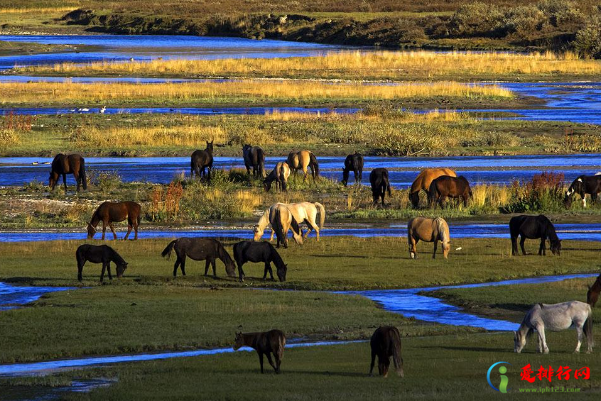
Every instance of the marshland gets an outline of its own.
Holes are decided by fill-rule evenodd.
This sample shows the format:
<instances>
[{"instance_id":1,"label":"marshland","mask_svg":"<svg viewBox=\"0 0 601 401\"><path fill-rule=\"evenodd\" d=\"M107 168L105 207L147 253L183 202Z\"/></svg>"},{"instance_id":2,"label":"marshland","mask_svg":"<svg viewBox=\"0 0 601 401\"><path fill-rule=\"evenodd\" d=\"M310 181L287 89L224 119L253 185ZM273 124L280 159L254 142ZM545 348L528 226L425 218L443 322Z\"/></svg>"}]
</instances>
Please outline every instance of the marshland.
<instances>
[{"instance_id":1,"label":"marshland","mask_svg":"<svg viewBox=\"0 0 601 401\"><path fill-rule=\"evenodd\" d=\"M601 206L592 200L598 190L577 184L601 171L601 117L599 99L601 2L556 0L476 3L462 1L394 3L389 1L245 2L100 2L93 0L0 0L0 396L3 400L238 399L477 399L494 392L500 375L493 371L489 387L485 374L496 361L507 361L510 393L516 398L560 398L559 391L579 392L580 398L596 398L600 388L598 352L574 354L575 331L546 332L550 354L538 354L531 338L522 354L513 353L513 332L533 305L587 300L587 292L599 274ZM264 263L244 263L245 280L229 276L218 258L216 276L204 276L205 261L187 258L185 275L172 276L176 256L160 257L168 242L182 236L218 239L232 257L235 243L253 238L254 226L273 204L322 203L326 211L319 242L313 233L302 241L274 248L286 265L285 281L263 280ZM302 171L287 178L287 190L265 189L263 177L246 173L242 150L245 143L263 148L267 175L293 151L309 150L319 163L319 177L303 180ZM468 203L450 200L440 209L423 190L416 207L410 202L410 186L423 169L446 167L465 177L471 186ZM520 214L547 215L561 241L561 255L538 256L540 238L524 242L529 255L512 256L508 220ZM280 374L260 373L255 354L231 350L237 332L264 332L275 328L286 332L287 342ZM114 223L119 240L86 237L94 211L104 202L136 201L142 208L138 240L123 240L128 220ZM395 326L401 332L405 377L369 377L370 338L378 326ZM410 259L406 222L417 216L445 218L450 230L450 252L432 259L433 243L418 242L418 259ZM110 245L128 265L122 277L99 281L102 266L88 261L78 282L75 251L81 244ZM87 188L78 191L71 171L50 190L48 173L61 170L52 160L58 153L83 155ZM590 379L522 381L519 371L529 363L536 373L540 367L590 368ZM383 204L374 204L369 175L376 168L387 168L391 188ZM211 179L191 176L190 155L211 145ZM347 186L341 183L345 157L359 152L364 158L363 178L355 185L352 172ZM539 387L556 389L553 394L517 395L522 390L539 391ZM598 341L599 322L594 317L593 332Z\"/></svg>"}]
</instances>

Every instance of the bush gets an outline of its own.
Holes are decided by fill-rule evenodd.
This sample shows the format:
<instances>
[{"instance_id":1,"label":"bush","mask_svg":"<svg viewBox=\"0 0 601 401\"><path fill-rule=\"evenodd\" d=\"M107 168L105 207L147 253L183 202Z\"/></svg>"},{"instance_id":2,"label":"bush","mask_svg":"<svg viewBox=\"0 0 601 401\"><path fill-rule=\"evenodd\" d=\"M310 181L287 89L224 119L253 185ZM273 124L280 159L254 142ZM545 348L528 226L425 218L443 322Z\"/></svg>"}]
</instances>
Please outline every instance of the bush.
<instances>
[{"instance_id":1,"label":"bush","mask_svg":"<svg viewBox=\"0 0 601 401\"><path fill-rule=\"evenodd\" d=\"M502 25L503 19L503 15L498 7L480 2L474 2L474 3L463 5L453 14L449 23L450 33L455 36L496 36L496 33Z\"/></svg>"},{"instance_id":2,"label":"bush","mask_svg":"<svg viewBox=\"0 0 601 401\"><path fill-rule=\"evenodd\" d=\"M573 43L574 49L580 56L588 58L601 58L601 23L595 23L589 25L577 32L575 40Z\"/></svg>"},{"instance_id":3,"label":"bush","mask_svg":"<svg viewBox=\"0 0 601 401\"><path fill-rule=\"evenodd\" d=\"M87 178L91 184L97 187L104 193L108 193L112 192L117 189L122 182L122 177L115 171L97 171L93 170L88 172Z\"/></svg>"},{"instance_id":4,"label":"bush","mask_svg":"<svg viewBox=\"0 0 601 401\"><path fill-rule=\"evenodd\" d=\"M504 16L503 25L503 30L505 34L513 34L524 37L531 35L535 31L541 30L547 19L544 13L539 8L532 6L519 6L509 10Z\"/></svg>"},{"instance_id":5,"label":"bush","mask_svg":"<svg viewBox=\"0 0 601 401\"><path fill-rule=\"evenodd\" d=\"M511 199L507 207L503 209L504 212L513 213L517 213L541 211L556 211L563 210L564 206L563 202L564 190L564 173L543 172L534 176L530 182L522 182L514 181L511 188Z\"/></svg>"}]
</instances>

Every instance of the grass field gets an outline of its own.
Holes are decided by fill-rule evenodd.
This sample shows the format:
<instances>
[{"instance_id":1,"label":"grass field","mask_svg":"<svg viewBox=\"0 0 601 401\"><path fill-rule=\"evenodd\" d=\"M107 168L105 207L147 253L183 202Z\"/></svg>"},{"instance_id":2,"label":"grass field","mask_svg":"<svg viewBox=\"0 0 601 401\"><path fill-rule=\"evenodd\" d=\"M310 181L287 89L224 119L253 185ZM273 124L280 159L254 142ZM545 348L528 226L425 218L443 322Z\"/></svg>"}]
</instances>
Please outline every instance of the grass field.
<instances>
[{"instance_id":1,"label":"grass field","mask_svg":"<svg viewBox=\"0 0 601 401\"><path fill-rule=\"evenodd\" d=\"M550 52L544 53L525 54L505 52L451 52L445 53L425 51L391 52L365 52L355 51L329 54L318 57L260 59L180 60L156 60L149 62L104 62L85 64L59 64L48 66L22 68L12 71L17 73L74 76L102 76L125 75L163 77L219 78L223 77L266 78L377 80L406 81L418 80L429 81L451 80L458 81L491 80L544 80L555 81L592 78L601 73L601 61L580 59L575 54L569 53L558 55Z\"/></svg>"}]
</instances>

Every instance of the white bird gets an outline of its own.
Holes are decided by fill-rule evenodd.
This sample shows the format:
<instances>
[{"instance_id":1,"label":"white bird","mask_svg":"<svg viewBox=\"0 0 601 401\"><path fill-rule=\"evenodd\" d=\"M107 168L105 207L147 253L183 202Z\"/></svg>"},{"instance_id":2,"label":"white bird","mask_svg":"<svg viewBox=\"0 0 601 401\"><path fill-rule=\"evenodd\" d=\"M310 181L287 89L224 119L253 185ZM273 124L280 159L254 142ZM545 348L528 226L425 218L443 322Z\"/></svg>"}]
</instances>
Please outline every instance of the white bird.
<instances>
[{"instance_id":1,"label":"white bird","mask_svg":"<svg viewBox=\"0 0 601 401\"><path fill-rule=\"evenodd\" d=\"M104 114L106 110L106 106L103 106L99 111L99 113Z\"/></svg>"}]
</instances>

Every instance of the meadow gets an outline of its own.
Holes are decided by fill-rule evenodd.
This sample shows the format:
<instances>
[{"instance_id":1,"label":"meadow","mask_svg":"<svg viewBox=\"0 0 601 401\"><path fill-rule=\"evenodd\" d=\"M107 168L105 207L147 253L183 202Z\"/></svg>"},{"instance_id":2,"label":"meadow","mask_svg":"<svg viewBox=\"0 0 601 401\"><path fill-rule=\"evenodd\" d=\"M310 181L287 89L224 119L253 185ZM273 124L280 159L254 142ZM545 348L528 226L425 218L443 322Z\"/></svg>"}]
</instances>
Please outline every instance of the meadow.
<instances>
[{"instance_id":1,"label":"meadow","mask_svg":"<svg viewBox=\"0 0 601 401\"><path fill-rule=\"evenodd\" d=\"M156 77L191 78L265 78L316 79L415 81L448 81L500 80L521 81L525 80L564 81L578 79L594 79L601 71L601 61L584 59L573 53L565 52L560 54L549 52L524 54L508 52L440 52L424 51L378 52L344 51L317 57L303 57L263 59L177 60L155 60L148 62L102 62L83 64L64 63L51 66L39 66L14 69L12 73L69 76L113 76L126 75Z\"/></svg>"}]
</instances>

